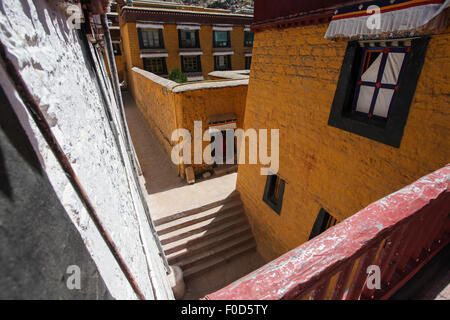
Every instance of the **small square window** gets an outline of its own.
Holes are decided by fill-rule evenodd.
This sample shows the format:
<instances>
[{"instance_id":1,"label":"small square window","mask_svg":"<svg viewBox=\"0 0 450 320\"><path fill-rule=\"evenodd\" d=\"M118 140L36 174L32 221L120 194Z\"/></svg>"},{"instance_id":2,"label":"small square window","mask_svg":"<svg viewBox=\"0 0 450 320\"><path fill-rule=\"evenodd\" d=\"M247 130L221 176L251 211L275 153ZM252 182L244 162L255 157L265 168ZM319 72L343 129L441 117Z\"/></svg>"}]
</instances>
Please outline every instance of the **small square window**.
<instances>
[{"instance_id":1,"label":"small square window","mask_svg":"<svg viewBox=\"0 0 450 320\"><path fill-rule=\"evenodd\" d=\"M336 225L337 221L337 219L330 215L325 209L321 208L315 222L308 240L310 240L315 237L322 233L332 226Z\"/></svg>"},{"instance_id":2,"label":"small square window","mask_svg":"<svg viewBox=\"0 0 450 320\"><path fill-rule=\"evenodd\" d=\"M181 59L182 66L182 70L184 73L188 73L201 72L201 61L200 56L182 56Z\"/></svg>"},{"instance_id":3,"label":"small square window","mask_svg":"<svg viewBox=\"0 0 450 320\"><path fill-rule=\"evenodd\" d=\"M199 34L198 30L179 30L179 47L182 48L200 48Z\"/></svg>"},{"instance_id":4,"label":"small square window","mask_svg":"<svg viewBox=\"0 0 450 320\"><path fill-rule=\"evenodd\" d=\"M164 48L163 36L162 31L161 29L140 29L139 27L138 32L139 40L141 49L159 49Z\"/></svg>"},{"instance_id":5,"label":"small square window","mask_svg":"<svg viewBox=\"0 0 450 320\"><path fill-rule=\"evenodd\" d=\"M416 87L424 61L429 37L423 37L414 39L395 39L373 42L366 42L352 41L348 44L329 118L328 125L351 132L388 145L399 147Z\"/></svg>"},{"instance_id":6,"label":"small square window","mask_svg":"<svg viewBox=\"0 0 450 320\"><path fill-rule=\"evenodd\" d=\"M158 75L165 75L167 74L167 70L165 58L143 58L144 71L145 70L151 72Z\"/></svg>"},{"instance_id":7,"label":"small square window","mask_svg":"<svg viewBox=\"0 0 450 320\"><path fill-rule=\"evenodd\" d=\"M121 52L120 45L119 43L115 43L111 44L113 45L113 51L115 56L121 56Z\"/></svg>"},{"instance_id":8,"label":"small square window","mask_svg":"<svg viewBox=\"0 0 450 320\"><path fill-rule=\"evenodd\" d=\"M213 47L216 48L231 47L230 34L230 32L228 31L213 31Z\"/></svg>"},{"instance_id":9,"label":"small square window","mask_svg":"<svg viewBox=\"0 0 450 320\"><path fill-rule=\"evenodd\" d=\"M215 71L221 71L232 70L231 65L231 55L219 55L214 57Z\"/></svg>"},{"instance_id":10,"label":"small square window","mask_svg":"<svg viewBox=\"0 0 450 320\"><path fill-rule=\"evenodd\" d=\"M285 181L280 178L279 176L275 175L268 175L267 177L265 189L263 199L263 201L267 204L279 215L281 214L282 203L283 199L285 185Z\"/></svg>"},{"instance_id":11,"label":"small square window","mask_svg":"<svg viewBox=\"0 0 450 320\"><path fill-rule=\"evenodd\" d=\"M381 119L387 119L394 94L398 89L399 79L407 55L411 47L397 47L366 47L360 48L362 57L357 79L354 100L353 98L352 112L360 114L369 118L378 117Z\"/></svg>"},{"instance_id":12,"label":"small square window","mask_svg":"<svg viewBox=\"0 0 450 320\"><path fill-rule=\"evenodd\" d=\"M248 47L252 47L253 46L254 34L254 33L249 31L245 31L244 34L244 46Z\"/></svg>"}]
</instances>

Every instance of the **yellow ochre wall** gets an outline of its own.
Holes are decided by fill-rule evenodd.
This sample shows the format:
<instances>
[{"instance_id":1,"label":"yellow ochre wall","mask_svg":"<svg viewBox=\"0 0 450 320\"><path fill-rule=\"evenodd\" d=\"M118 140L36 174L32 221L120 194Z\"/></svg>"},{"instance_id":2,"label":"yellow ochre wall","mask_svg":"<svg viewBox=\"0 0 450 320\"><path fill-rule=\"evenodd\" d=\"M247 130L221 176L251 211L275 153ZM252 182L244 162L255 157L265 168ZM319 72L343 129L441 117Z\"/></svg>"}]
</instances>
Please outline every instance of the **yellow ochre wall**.
<instances>
[{"instance_id":1,"label":"yellow ochre wall","mask_svg":"<svg viewBox=\"0 0 450 320\"><path fill-rule=\"evenodd\" d=\"M233 112L237 115L237 127L242 127L247 93L247 85L241 85L217 88L198 89L194 90L179 92L174 92L144 76L139 73L132 71L131 92L140 111L164 148L170 157L173 148L178 142L171 142L172 132L179 127L190 131L192 139L194 138L194 121L202 121L202 126L203 132L208 131L208 117L212 115ZM211 168L211 166L204 164L196 165L192 164L195 174L199 174ZM178 168L180 175L184 178L185 171L184 170L185 166L181 164ZM202 151L210 143L204 141ZM192 153L194 146L192 140Z\"/></svg>"},{"instance_id":2,"label":"yellow ochre wall","mask_svg":"<svg viewBox=\"0 0 450 320\"><path fill-rule=\"evenodd\" d=\"M182 110L182 127L190 131L193 138L194 126L194 121L202 121L202 128L204 133L208 128L208 117L213 115L233 112L237 115L237 120L236 124L237 128L242 128L243 124L248 85L233 86L218 88L213 88L194 90L177 93L181 96ZM201 165L193 165L194 173L199 174L211 168L210 165L203 164ZM210 144L210 142L203 141L202 150L205 150L206 146ZM192 164L194 159L192 155Z\"/></svg>"},{"instance_id":3,"label":"yellow ochre wall","mask_svg":"<svg viewBox=\"0 0 450 320\"><path fill-rule=\"evenodd\" d=\"M143 68L143 61L140 57L140 50L138 34L135 22L128 22L121 25L121 34L123 46L122 54L125 58L127 79L129 79L132 67ZM164 24L163 34L165 49L168 53L166 60L168 74L175 67L181 70L181 57L180 55L177 25L173 24ZM199 34L200 44L202 52L201 61L203 77L207 79L210 72L214 71L213 27L209 25L202 25ZM251 50L251 48L244 47L244 26L233 26L233 30L230 32L231 44L231 48L234 52L231 58L232 70L241 70L245 68L245 52Z\"/></svg>"},{"instance_id":4,"label":"yellow ochre wall","mask_svg":"<svg viewBox=\"0 0 450 320\"><path fill-rule=\"evenodd\" d=\"M266 176L260 176L260 165L239 165L237 184L258 245L258 249L266 260L271 260L307 241L321 206L340 221L350 216L371 203L393 192L450 162L450 110L449 106L450 88L450 38L449 29L443 34L433 36L429 44L425 61L410 110L400 148L395 148L327 125L347 42L333 42L323 39L328 25L320 25L280 29L267 29L255 34L253 57L245 114L244 129L255 128L280 129L280 165L279 174L286 182L281 215L277 215L262 199L266 180Z\"/></svg>"}]
</instances>

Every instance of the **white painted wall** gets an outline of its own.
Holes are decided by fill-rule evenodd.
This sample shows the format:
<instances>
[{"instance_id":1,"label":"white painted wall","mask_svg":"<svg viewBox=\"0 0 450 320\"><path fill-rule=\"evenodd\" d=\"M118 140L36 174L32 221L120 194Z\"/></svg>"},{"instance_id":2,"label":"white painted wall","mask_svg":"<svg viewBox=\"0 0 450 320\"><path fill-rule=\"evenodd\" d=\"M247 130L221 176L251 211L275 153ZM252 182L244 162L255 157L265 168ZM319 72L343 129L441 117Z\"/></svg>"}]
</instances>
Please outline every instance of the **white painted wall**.
<instances>
[{"instance_id":1,"label":"white painted wall","mask_svg":"<svg viewBox=\"0 0 450 320\"><path fill-rule=\"evenodd\" d=\"M103 223L115 242L147 299L173 299L173 295L154 239L138 192L139 187L132 178L131 166L125 151L123 132L119 125L119 114L109 82L100 84L107 87L107 99L114 111L113 122L119 133L119 146L115 139L106 113L100 87L93 70L87 68L89 49L85 50L77 32L67 27L65 15L50 2L42 0L0 0L0 41L7 47L9 54L47 118L55 135L71 163ZM79 231L112 296L118 299L136 299L134 292L117 264L46 143L24 107L4 70L0 66L0 81L41 158L42 163L58 196L71 219ZM105 71L102 64L99 70Z\"/></svg>"}]
</instances>

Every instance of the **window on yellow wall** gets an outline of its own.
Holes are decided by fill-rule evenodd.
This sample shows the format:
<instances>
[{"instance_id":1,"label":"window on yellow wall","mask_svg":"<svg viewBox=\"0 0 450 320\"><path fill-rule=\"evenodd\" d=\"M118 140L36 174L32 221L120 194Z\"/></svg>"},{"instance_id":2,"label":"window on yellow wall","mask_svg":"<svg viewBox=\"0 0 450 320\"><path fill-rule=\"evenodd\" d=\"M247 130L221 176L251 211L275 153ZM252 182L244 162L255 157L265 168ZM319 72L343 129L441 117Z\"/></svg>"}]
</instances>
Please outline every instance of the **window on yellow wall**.
<instances>
[{"instance_id":1,"label":"window on yellow wall","mask_svg":"<svg viewBox=\"0 0 450 320\"><path fill-rule=\"evenodd\" d=\"M250 56L246 57L245 58L245 69L249 70L251 67L251 63L252 57Z\"/></svg>"},{"instance_id":2,"label":"window on yellow wall","mask_svg":"<svg viewBox=\"0 0 450 320\"><path fill-rule=\"evenodd\" d=\"M267 204L279 215L281 214L282 205L284 193L285 185L285 181L276 175L268 175L267 177L266 184L263 197L263 201Z\"/></svg>"},{"instance_id":3,"label":"window on yellow wall","mask_svg":"<svg viewBox=\"0 0 450 320\"><path fill-rule=\"evenodd\" d=\"M201 60L199 55L197 56L183 56L181 57L182 71L185 73L189 73L200 72L202 71L201 66Z\"/></svg>"},{"instance_id":4,"label":"window on yellow wall","mask_svg":"<svg viewBox=\"0 0 450 320\"><path fill-rule=\"evenodd\" d=\"M329 125L395 147L399 147L419 76L424 62L429 36L411 39L399 39L351 41L348 44L337 86L328 122Z\"/></svg>"},{"instance_id":5,"label":"window on yellow wall","mask_svg":"<svg viewBox=\"0 0 450 320\"><path fill-rule=\"evenodd\" d=\"M249 31L245 31L244 34L244 46L248 47L252 47L253 46L254 34L254 33Z\"/></svg>"},{"instance_id":6,"label":"window on yellow wall","mask_svg":"<svg viewBox=\"0 0 450 320\"><path fill-rule=\"evenodd\" d=\"M121 56L121 52L120 45L119 43L115 43L111 44L113 45L113 51L115 56Z\"/></svg>"},{"instance_id":7,"label":"window on yellow wall","mask_svg":"<svg viewBox=\"0 0 450 320\"><path fill-rule=\"evenodd\" d=\"M315 222L311 232L308 240L310 240L315 237L322 233L337 223L337 219L330 215L325 209L321 208Z\"/></svg>"},{"instance_id":8,"label":"window on yellow wall","mask_svg":"<svg viewBox=\"0 0 450 320\"><path fill-rule=\"evenodd\" d=\"M219 55L214 57L214 63L215 71L221 71L232 70L231 63L231 55Z\"/></svg>"},{"instance_id":9,"label":"window on yellow wall","mask_svg":"<svg viewBox=\"0 0 450 320\"><path fill-rule=\"evenodd\" d=\"M213 46L214 48L231 47L230 32L231 31L213 31Z\"/></svg>"},{"instance_id":10,"label":"window on yellow wall","mask_svg":"<svg viewBox=\"0 0 450 320\"><path fill-rule=\"evenodd\" d=\"M165 58L161 57L157 57L159 58L143 58L143 60L144 70L145 70L158 75L165 75L167 74L167 70Z\"/></svg>"},{"instance_id":11,"label":"window on yellow wall","mask_svg":"<svg viewBox=\"0 0 450 320\"><path fill-rule=\"evenodd\" d=\"M178 30L179 38L179 47L182 48L200 48L199 34L198 30Z\"/></svg>"},{"instance_id":12,"label":"window on yellow wall","mask_svg":"<svg viewBox=\"0 0 450 320\"><path fill-rule=\"evenodd\" d=\"M162 30L160 29L144 29L138 28L138 32L140 47L142 49L160 48L164 48L164 44Z\"/></svg>"}]
</instances>

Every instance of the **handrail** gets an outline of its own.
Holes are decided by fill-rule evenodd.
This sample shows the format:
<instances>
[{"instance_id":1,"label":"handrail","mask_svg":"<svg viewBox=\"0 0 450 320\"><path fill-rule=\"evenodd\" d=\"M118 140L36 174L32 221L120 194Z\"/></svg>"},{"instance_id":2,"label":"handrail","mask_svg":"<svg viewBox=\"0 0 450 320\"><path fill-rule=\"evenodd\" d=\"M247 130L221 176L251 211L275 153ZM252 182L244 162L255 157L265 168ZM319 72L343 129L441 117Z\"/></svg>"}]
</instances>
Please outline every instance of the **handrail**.
<instances>
[{"instance_id":1,"label":"handrail","mask_svg":"<svg viewBox=\"0 0 450 320\"><path fill-rule=\"evenodd\" d=\"M372 204L313 239L296 248L241 279L220 290L205 297L205 299L223 299L250 300L269 299L273 300L284 299L387 299L401 287L449 242L450 220L450 192L449 188L450 176L450 164L404 188ZM372 265L378 266L380 270L381 289L369 289L366 283L368 277L367 268Z\"/></svg>"}]
</instances>

